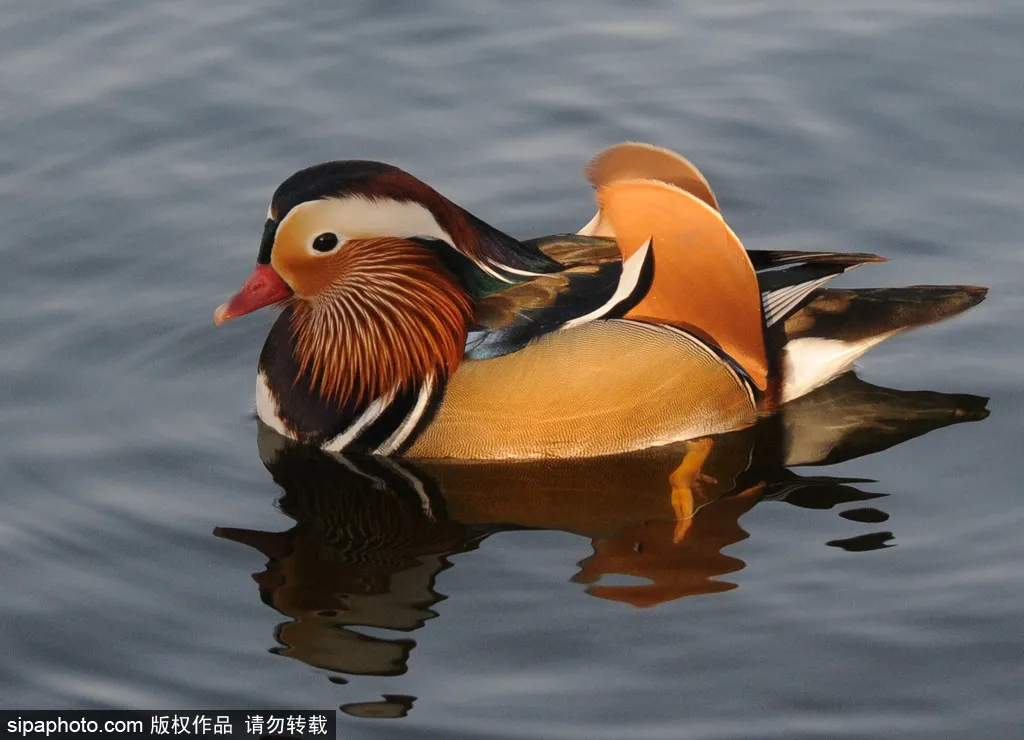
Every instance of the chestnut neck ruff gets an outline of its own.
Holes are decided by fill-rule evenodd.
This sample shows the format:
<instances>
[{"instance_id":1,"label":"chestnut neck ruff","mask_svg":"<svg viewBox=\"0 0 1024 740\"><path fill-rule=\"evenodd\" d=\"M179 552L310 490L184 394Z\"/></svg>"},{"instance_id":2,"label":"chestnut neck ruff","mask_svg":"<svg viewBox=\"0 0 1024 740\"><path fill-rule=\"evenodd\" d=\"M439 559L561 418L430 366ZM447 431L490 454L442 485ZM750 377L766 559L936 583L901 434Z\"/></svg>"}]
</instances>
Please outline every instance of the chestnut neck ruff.
<instances>
[{"instance_id":1,"label":"chestnut neck ruff","mask_svg":"<svg viewBox=\"0 0 1024 740\"><path fill-rule=\"evenodd\" d=\"M335 408L360 408L376 399L411 390L433 377L440 380L448 376L462 360L467 328L474 309L469 296L432 250L409 240L384 238L350 241L328 268L337 274L327 288L309 299L292 301L291 324L294 354L299 369L292 383L309 382L310 391Z\"/></svg>"}]
</instances>

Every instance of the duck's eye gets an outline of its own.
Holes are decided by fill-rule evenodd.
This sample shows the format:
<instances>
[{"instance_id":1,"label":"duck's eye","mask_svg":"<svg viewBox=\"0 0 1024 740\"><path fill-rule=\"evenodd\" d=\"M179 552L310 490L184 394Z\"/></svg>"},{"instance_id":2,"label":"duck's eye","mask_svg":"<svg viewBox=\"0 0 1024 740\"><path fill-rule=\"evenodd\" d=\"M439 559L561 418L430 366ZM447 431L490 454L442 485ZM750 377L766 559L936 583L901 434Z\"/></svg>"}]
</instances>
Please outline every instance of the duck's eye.
<instances>
[{"instance_id":1,"label":"duck's eye","mask_svg":"<svg viewBox=\"0 0 1024 740\"><path fill-rule=\"evenodd\" d=\"M339 242L337 235L333 233L327 232L319 235L315 238L312 245L315 250L319 252L329 252L335 248Z\"/></svg>"}]
</instances>

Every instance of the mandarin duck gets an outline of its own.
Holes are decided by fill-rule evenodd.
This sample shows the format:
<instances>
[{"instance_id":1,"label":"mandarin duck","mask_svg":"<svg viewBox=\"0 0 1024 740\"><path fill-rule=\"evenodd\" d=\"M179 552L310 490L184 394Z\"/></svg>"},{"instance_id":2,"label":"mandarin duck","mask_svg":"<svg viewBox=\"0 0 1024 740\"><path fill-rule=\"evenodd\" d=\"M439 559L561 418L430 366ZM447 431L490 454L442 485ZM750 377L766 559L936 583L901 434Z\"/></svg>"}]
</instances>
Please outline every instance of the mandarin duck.
<instances>
[{"instance_id":1,"label":"mandarin duck","mask_svg":"<svg viewBox=\"0 0 1024 740\"><path fill-rule=\"evenodd\" d=\"M872 254L746 250L725 221L706 178L689 161L672 151L629 142L605 149L585 170L596 195L598 214L578 232L519 241L473 215L399 167L372 161L332 161L301 170L282 182L272 197L254 271L236 295L213 313L216 325L272 304L283 308L264 345L257 370L256 409L259 419L283 436L333 452L426 458L497 459L590 457L635 451L743 428L846 371L863 352L893 334L954 315L983 300L987 290L972 286L917 286L897 289L831 290L823 285L849 269L885 260Z\"/></svg>"}]
</instances>

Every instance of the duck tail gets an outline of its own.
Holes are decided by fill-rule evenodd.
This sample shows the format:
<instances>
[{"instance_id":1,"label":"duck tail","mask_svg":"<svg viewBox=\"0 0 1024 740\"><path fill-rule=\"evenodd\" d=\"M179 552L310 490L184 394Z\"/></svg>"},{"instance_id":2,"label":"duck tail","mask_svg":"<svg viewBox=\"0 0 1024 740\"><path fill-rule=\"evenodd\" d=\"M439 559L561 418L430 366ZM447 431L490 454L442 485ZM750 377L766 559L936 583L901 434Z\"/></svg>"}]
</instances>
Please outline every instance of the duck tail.
<instances>
[{"instance_id":1,"label":"duck tail","mask_svg":"<svg viewBox=\"0 0 1024 740\"><path fill-rule=\"evenodd\" d=\"M959 314L980 303L987 296L987 288L976 286L941 286L924 285L896 288L850 289L820 289L806 305L786 318L775 351L781 359L783 381L782 402L791 401L821 386L849 369L857 359L872 347L897 333L938 322Z\"/></svg>"}]
</instances>

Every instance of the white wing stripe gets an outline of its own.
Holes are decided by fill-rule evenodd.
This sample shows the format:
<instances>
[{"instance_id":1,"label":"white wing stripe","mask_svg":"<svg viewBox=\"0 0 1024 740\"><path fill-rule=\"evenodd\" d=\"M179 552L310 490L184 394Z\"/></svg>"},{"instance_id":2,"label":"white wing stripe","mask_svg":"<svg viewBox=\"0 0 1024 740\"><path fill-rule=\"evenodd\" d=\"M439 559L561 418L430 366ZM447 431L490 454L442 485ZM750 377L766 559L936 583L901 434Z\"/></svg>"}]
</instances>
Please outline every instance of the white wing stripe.
<instances>
[{"instance_id":1,"label":"white wing stripe","mask_svg":"<svg viewBox=\"0 0 1024 740\"><path fill-rule=\"evenodd\" d=\"M762 294L763 309L767 326L771 326L779 320L783 318L810 293L836 276L828 274L828 276Z\"/></svg>"},{"instance_id":2,"label":"white wing stripe","mask_svg":"<svg viewBox=\"0 0 1024 740\"><path fill-rule=\"evenodd\" d=\"M623 262L621 275L615 291L611 298L600 307L589 313L566 322L563 328L569 328L589 322L602 317L618 304L627 298L636 288L639 282L647 256L652 244L652 239L648 239L633 255Z\"/></svg>"}]
</instances>

